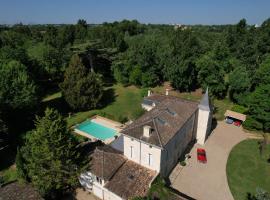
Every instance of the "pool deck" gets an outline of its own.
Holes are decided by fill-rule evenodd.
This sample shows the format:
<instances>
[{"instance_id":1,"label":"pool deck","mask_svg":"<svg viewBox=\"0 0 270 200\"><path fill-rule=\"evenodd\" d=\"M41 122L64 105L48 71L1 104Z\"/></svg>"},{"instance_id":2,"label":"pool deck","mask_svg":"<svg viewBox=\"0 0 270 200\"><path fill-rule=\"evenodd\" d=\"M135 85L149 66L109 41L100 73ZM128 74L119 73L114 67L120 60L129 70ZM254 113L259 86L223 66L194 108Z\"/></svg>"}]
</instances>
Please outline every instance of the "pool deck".
<instances>
[{"instance_id":1,"label":"pool deck","mask_svg":"<svg viewBox=\"0 0 270 200\"><path fill-rule=\"evenodd\" d=\"M119 133L124 127L124 125L120 123L103 117L96 115L90 118L90 120L94 122L105 126L112 129L116 130L117 134L115 135L119 136L120 135ZM89 134L85 133L85 132L78 129L75 128L77 127L72 127L74 128L74 132L85 137L89 138L89 139L94 142L100 139L96 138ZM106 144L109 144L115 140L115 137L111 137L113 138L109 138L107 139L102 141Z\"/></svg>"}]
</instances>

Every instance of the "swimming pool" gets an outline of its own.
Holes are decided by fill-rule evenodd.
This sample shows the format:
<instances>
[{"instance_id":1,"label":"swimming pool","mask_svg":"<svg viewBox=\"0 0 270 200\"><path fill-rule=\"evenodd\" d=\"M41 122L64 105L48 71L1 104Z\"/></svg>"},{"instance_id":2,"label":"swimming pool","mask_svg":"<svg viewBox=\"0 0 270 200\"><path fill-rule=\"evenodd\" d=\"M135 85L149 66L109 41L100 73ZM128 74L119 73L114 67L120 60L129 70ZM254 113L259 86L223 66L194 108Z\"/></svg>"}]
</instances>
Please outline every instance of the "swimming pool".
<instances>
[{"instance_id":1,"label":"swimming pool","mask_svg":"<svg viewBox=\"0 0 270 200\"><path fill-rule=\"evenodd\" d=\"M75 127L75 129L79 129L78 130L86 133L91 136L104 141L105 140L114 137L116 134L117 136L117 131L111 128L105 126L101 124L94 122L90 120L87 120L83 122Z\"/></svg>"}]
</instances>

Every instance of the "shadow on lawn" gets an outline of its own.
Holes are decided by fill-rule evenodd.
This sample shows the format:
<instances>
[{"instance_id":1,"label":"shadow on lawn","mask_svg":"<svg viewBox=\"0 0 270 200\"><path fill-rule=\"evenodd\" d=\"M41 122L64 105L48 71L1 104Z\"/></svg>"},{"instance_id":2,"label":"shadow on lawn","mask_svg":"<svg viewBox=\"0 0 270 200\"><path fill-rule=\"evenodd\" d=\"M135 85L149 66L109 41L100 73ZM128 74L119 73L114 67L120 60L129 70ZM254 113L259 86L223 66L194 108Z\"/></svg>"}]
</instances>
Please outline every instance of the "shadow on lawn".
<instances>
[{"instance_id":1,"label":"shadow on lawn","mask_svg":"<svg viewBox=\"0 0 270 200\"><path fill-rule=\"evenodd\" d=\"M54 99L53 99L42 103L42 108L40 112L41 115L44 115L44 111L47 107L56 109L59 112L63 115L66 116L69 114L67 113L71 111L71 109L64 99L63 97L59 97Z\"/></svg>"},{"instance_id":2,"label":"shadow on lawn","mask_svg":"<svg viewBox=\"0 0 270 200\"><path fill-rule=\"evenodd\" d=\"M14 164L16 155L16 151L9 147L7 148L6 148L0 151L0 171L1 171L8 168L9 167Z\"/></svg>"},{"instance_id":3,"label":"shadow on lawn","mask_svg":"<svg viewBox=\"0 0 270 200\"><path fill-rule=\"evenodd\" d=\"M101 109L107 106L113 104L111 103L115 102L115 100L117 96L115 93L115 89L113 88L109 88L105 90L98 106L97 109Z\"/></svg>"}]
</instances>

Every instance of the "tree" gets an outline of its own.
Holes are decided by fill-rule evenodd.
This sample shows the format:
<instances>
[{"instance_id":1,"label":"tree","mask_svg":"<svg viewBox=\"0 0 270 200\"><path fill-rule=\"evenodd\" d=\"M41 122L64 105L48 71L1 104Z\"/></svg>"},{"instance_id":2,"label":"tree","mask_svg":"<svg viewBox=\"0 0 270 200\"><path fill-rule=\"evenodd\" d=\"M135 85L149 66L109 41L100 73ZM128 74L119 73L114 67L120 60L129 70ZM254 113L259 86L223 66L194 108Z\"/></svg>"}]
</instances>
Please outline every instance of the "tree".
<instances>
[{"instance_id":1,"label":"tree","mask_svg":"<svg viewBox=\"0 0 270 200\"><path fill-rule=\"evenodd\" d=\"M0 63L0 107L5 110L10 109L14 110L15 109L27 109L32 108L36 105L38 100L37 89L33 81L27 73L26 67L18 61L11 61L7 63Z\"/></svg>"},{"instance_id":2,"label":"tree","mask_svg":"<svg viewBox=\"0 0 270 200\"><path fill-rule=\"evenodd\" d=\"M47 76L50 80L59 80L64 70L65 64L63 57L64 52L50 45L45 45L47 46L44 46L42 53L41 63L44 71Z\"/></svg>"},{"instance_id":3,"label":"tree","mask_svg":"<svg viewBox=\"0 0 270 200\"><path fill-rule=\"evenodd\" d=\"M19 165L21 171L25 171L32 184L36 187L43 196L52 196L77 185L77 178L80 171L80 166L78 163L80 155L76 148L76 144L72 136L67 127L66 122L60 114L55 110L46 108L45 113L45 117L36 117L35 129L28 134L27 133L25 145L21 148L22 158L20 158L24 163Z\"/></svg>"},{"instance_id":4,"label":"tree","mask_svg":"<svg viewBox=\"0 0 270 200\"><path fill-rule=\"evenodd\" d=\"M135 66L132 70L129 77L129 81L130 83L138 86L139 85L141 85L142 75L142 71L140 67L141 66Z\"/></svg>"},{"instance_id":5,"label":"tree","mask_svg":"<svg viewBox=\"0 0 270 200\"><path fill-rule=\"evenodd\" d=\"M56 27L52 25L50 25L46 27L46 31L44 36L44 40L46 44L54 47L55 47L59 46L57 45L58 43L57 39L58 31Z\"/></svg>"},{"instance_id":6,"label":"tree","mask_svg":"<svg viewBox=\"0 0 270 200\"><path fill-rule=\"evenodd\" d=\"M249 97L248 106L249 104L249 113L251 117L262 124L263 124L263 127L264 131L270 131L270 106L269 108L270 102L270 84L265 84L267 85L261 85L257 87L256 88L254 92L253 91Z\"/></svg>"},{"instance_id":7,"label":"tree","mask_svg":"<svg viewBox=\"0 0 270 200\"><path fill-rule=\"evenodd\" d=\"M83 110L92 109L96 107L102 96L103 92L103 84L101 75L91 71L84 66L79 56L75 54L71 59L69 66L66 70L64 80L60 85L62 92L63 96L72 109L77 110Z\"/></svg>"},{"instance_id":8,"label":"tree","mask_svg":"<svg viewBox=\"0 0 270 200\"><path fill-rule=\"evenodd\" d=\"M81 41L84 40L87 34L87 24L86 20L80 19L79 19L75 27L75 35L76 39L81 40Z\"/></svg>"},{"instance_id":9,"label":"tree","mask_svg":"<svg viewBox=\"0 0 270 200\"><path fill-rule=\"evenodd\" d=\"M255 74L254 83L254 84L258 86L260 84L270 84L270 56L269 54L266 58L261 64L257 70Z\"/></svg>"},{"instance_id":10,"label":"tree","mask_svg":"<svg viewBox=\"0 0 270 200\"><path fill-rule=\"evenodd\" d=\"M2 119L0 119L0 151L6 147L7 147L8 143L8 130L5 123L4 123Z\"/></svg>"},{"instance_id":11,"label":"tree","mask_svg":"<svg viewBox=\"0 0 270 200\"><path fill-rule=\"evenodd\" d=\"M112 68L114 78L117 82L125 85L129 83L129 73L130 69L124 64L126 63L122 61L118 62L120 61L117 61L113 62L111 69Z\"/></svg>"},{"instance_id":12,"label":"tree","mask_svg":"<svg viewBox=\"0 0 270 200\"><path fill-rule=\"evenodd\" d=\"M172 86L181 91L189 91L195 88L197 83L196 81L197 71L195 65L196 61L200 56L202 52L202 47L199 41L197 36L189 30L183 31L179 30L174 33L171 41L172 51L170 57L172 60L170 65L166 67L166 76L172 84Z\"/></svg>"},{"instance_id":13,"label":"tree","mask_svg":"<svg viewBox=\"0 0 270 200\"><path fill-rule=\"evenodd\" d=\"M208 86L209 88L210 93L217 97L221 98L224 97L226 91L226 87L224 78L225 74L223 69L213 57L213 55L206 54L199 59L196 64L197 67L199 72L198 73L198 81L205 90Z\"/></svg>"},{"instance_id":14,"label":"tree","mask_svg":"<svg viewBox=\"0 0 270 200\"><path fill-rule=\"evenodd\" d=\"M249 90L251 86L251 81L248 75L247 70L243 67L237 67L239 68L235 68L229 75L229 95L231 100L238 103L243 105L244 104L246 103L246 97L249 93Z\"/></svg>"}]
</instances>

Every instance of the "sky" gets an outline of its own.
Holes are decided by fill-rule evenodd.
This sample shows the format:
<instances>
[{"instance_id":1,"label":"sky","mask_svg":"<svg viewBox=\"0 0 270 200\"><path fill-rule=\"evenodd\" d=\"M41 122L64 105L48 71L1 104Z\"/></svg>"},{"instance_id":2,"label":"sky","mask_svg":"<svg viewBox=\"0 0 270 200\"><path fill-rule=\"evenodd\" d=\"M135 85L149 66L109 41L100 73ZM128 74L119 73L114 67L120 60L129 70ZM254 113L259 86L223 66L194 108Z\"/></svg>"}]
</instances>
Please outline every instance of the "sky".
<instances>
[{"instance_id":1,"label":"sky","mask_svg":"<svg viewBox=\"0 0 270 200\"><path fill-rule=\"evenodd\" d=\"M78 19L83 18L90 24L95 23L111 22L126 19L136 19L140 22L145 23L157 23L168 24L172 23L187 24L236 24L240 19L245 18L249 24L260 24L266 19L270 17L270 0L0 0L0 24L12 24L21 22L25 24L43 24L52 23L56 24L65 23L76 23Z\"/></svg>"}]
</instances>

